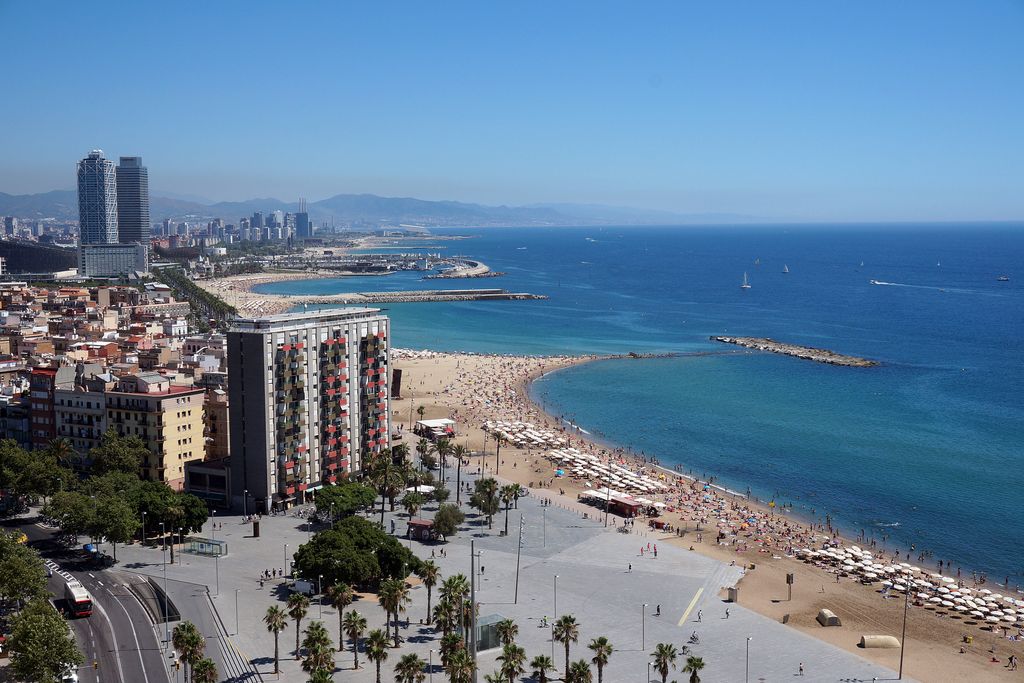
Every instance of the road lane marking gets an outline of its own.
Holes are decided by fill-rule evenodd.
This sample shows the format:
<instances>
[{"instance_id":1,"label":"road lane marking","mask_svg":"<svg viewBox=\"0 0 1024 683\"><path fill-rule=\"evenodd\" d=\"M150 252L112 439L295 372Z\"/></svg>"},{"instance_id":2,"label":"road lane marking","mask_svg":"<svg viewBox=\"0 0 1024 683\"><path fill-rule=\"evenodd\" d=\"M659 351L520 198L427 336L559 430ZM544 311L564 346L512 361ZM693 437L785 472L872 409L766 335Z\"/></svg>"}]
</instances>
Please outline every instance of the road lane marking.
<instances>
[{"instance_id":1,"label":"road lane marking","mask_svg":"<svg viewBox=\"0 0 1024 683\"><path fill-rule=\"evenodd\" d=\"M118 596L114 595L113 592L108 589L108 591L124 613L128 621L131 628L141 669L147 682L149 680L146 671L146 667L142 657L142 652L137 633L132 618Z\"/></svg>"},{"instance_id":2,"label":"road lane marking","mask_svg":"<svg viewBox=\"0 0 1024 683\"><path fill-rule=\"evenodd\" d=\"M114 658L117 665L119 680L123 683L127 683L125 680L123 670L118 652L118 647L117 638L110 619L99 601L94 600L93 605L103 617L107 624L112 642Z\"/></svg>"},{"instance_id":3,"label":"road lane marking","mask_svg":"<svg viewBox=\"0 0 1024 683\"><path fill-rule=\"evenodd\" d=\"M686 621L688 617L696 605L703 592L704 588L700 587L698 589L684 612L677 625L682 626Z\"/></svg>"}]
</instances>

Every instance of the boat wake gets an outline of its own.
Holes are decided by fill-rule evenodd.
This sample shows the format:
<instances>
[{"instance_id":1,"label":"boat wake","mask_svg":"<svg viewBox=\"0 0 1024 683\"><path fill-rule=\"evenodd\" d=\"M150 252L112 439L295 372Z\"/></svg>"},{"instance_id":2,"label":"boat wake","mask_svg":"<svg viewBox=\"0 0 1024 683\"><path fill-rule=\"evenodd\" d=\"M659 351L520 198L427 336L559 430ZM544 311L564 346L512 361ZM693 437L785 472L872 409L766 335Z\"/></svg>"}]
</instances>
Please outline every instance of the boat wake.
<instances>
[{"instance_id":1,"label":"boat wake","mask_svg":"<svg viewBox=\"0 0 1024 683\"><path fill-rule=\"evenodd\" d=\"M976 290L951 287L944 287L925 285L921 285L905 283L899 283L875 280L873 279L868 281L872 285L898 287L946 292L973 294L983 294L987 293Z\"/></svg>"}]
</instances>

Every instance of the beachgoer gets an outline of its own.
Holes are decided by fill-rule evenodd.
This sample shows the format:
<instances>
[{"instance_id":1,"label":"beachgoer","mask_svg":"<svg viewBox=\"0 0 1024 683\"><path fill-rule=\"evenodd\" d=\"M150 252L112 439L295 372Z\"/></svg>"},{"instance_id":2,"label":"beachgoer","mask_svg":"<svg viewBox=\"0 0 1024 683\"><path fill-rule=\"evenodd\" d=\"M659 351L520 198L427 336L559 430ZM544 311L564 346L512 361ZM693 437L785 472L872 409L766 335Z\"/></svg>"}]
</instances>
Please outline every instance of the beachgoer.
<instances>
[{"instance_id":1,"label":"beachgoer","mask_svg":"<svg viewBox=\"0 0 1024 683\"><path fill-rule=\"evenodd\" d=\"M798 671L798 675L800 676L804 676L804 666L802 662L799 663Z\"/></svg>"},{"instance_id":2,"label":"beachgoer","mask_svg":"<svg viewBox=\"0 0 1024 683\"><path fill-rule=\"evenodd\" d=\"M702 619L702 610L698 610L697 617L697 622L700 623L701 623Z\"/></svg>"}]
</instances>

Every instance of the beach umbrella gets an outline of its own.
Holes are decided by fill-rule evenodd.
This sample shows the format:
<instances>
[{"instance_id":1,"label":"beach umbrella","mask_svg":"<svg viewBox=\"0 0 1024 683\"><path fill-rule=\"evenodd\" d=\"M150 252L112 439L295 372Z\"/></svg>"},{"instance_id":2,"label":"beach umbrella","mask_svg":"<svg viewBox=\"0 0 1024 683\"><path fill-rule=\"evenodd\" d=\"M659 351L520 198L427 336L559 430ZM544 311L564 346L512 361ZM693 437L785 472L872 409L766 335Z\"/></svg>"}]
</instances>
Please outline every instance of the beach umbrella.
<instances>
[{"instance_id":1,"label":"beach umbrella","mask_svg":"<svg viewBox=\"0 0 1024 683\"><path fill-rule=\"evenodd\" d=\"M916 597L922 600L926 600L929 599L930 595L926 593L921 592L916 595Z\"/></svg>"},{"instance_id":2,"label":"beach umbrella","mask_svg":"<svg viewBox=\"0 0 1024 683\"><path fill-rule=\"evenodd\" d=\"M937 589L939 593L947 594L951 591L947 588L943 586Z\"/></svg>"},{"instance_id":3,"label":"beach umbrella","mask_svg":"<svg viewBox=\"0 0 1024 683\"><path fill-rule=\"evenodd\" d=\"M928 599L928 602L935 603L937 604L942 602L941 598L937 597L932 597Z\"/></svg>"},{"instance_id":4,"label":"beach umbrella","mask_svg":"<svg viewBox=\"0 0 1024 683\"><path fill-rule=\"evenodd\" d=\"M893 587L893 582L888 580L882 582L882 585L886 587Z\"/></svg>"},{"instance_id":5,"label":"beach umbrella","mask_svg":"<svg viewBox=\"0 0 1024 683\"><path fill-rule=\"evenodd\" d=\"M985 618L986 622L993 623L997 623L1000 621L1000 617L990 616Z\"/></svg>"},{"instance_id":6,"label":"beach umbrella","mask_svg":"<svg viewBox=\"0 0 1024 683\"><path fill-rule=\"evenodd\" d=\"M961 605L955 605L954 609L959 612L967 612L968 610L967 606Z\"/></svg>"},{"instance_id":7,"label":"beach umbrella","mask_svg":"<svg viewBox=\"0 0 1024 683\"><path fill-rule=\"evenodd\" d=\"M1004 621L1010 623L1014 623L1017 619L1018 618L1014 615L1004 615L1003 620Z\"/></svg>"},{"instance_id":8,"label":"beach umbrella","mask_svg":"<svg viewBox=\"0 0 1024 683\"><path fill-rule=\"evenodd\" d=\"M950 608L954 607L954 603L951 601L947 600L943 600L940 604L945 607Z\"/></svg>"},{"instance_id":9,"label":"beach umbrella","mask_svg":"<svg viewBox=\"0 0 1024 683\"><path fill-rule=\"evenodd\" d=\"M984 618L984 614L980 611L976 610L972 610L970 613L971 615L976 617L979 618Z\"/></svg>"},{"instance_id":10,"label":"beach umbrella","mask_svg":"<svg viewBox=\"0 0 1024 683\"><path fill-rule=\"evenodd\" d=\"M984 595L991 595L992 593L992 591L988 589L981 589L979 592Z\"/></svg>"},{"instance_id":11,"label":"beach umbrella","mask_svg":"<svg viewBox=\"0 0 1024 683\"><path fill-rule=\"evenodd\" d=\"M955 583L955 579L954 579L950 577L942 577L942 582L945 583L949 584L951 583Z\"/></svg>"}]
</instances>

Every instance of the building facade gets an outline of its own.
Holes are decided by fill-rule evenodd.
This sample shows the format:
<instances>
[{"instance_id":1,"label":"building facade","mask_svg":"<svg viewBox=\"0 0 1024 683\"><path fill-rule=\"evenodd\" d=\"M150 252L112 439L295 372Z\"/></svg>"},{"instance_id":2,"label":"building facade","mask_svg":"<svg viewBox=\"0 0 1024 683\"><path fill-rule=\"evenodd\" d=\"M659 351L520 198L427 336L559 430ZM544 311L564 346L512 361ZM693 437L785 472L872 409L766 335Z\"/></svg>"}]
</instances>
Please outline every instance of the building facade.
<instances>
[{"instance_id":1,"label":"building facade","mask_svg":"<svg viewBox=\"0 0 1024 683\"><path fill-rule=\"evenodd\" d=\"M228 335L230 436L232 504L239 509L257 510L280 509L305 502L317 488L334 483L363 467L366 462L389 446L388 318L375 309L354 308L278 315L262 318L237 320Z\"/></svg>"},{"instance_id":2,"label":"building facade","mask_svg":"<svg viewBox=\"0 0 1024 683\"><path fill-rule=\"evenodd\" d=\"M80 246L80 273L88 277L125 277L135 272L143 273L148 271L147 246L134 242L133 244L84 244Z\"/></svg>"},{"instance_id":3,"label":"building facade","mask_svg":"<svg viewBox=\"0 0 1024 683\"><path fill-rule=\"evenodd\" d=\"M120 157L116 172L118 235L118 241L123 244L140 244L147 248L147 258L151 230L148 173L148 169L142 165L142 157ZM148 270L148 265L142 270Z\"/></svg>"},{"instance_id":4,"label":"building facade","mask_svg":"<svg viewBox=\"0 0 1024 683\"><path fill-rule=\"evenodd\" d=\"M78 187L80 244L114 244L118 242L118 212L115 168L113 162L104 158L102 150L94 150L85 158L78 162Z\"/></svg>"}]
</instances>

